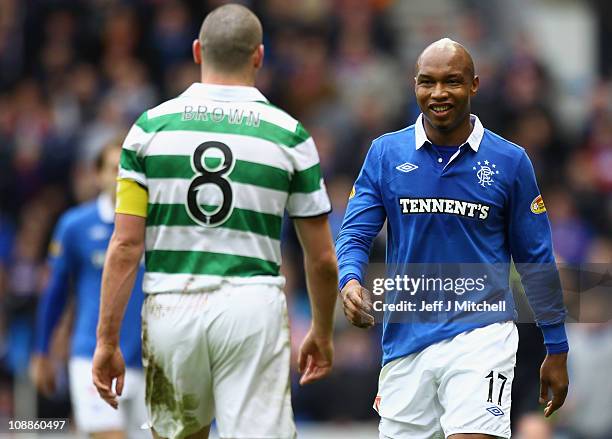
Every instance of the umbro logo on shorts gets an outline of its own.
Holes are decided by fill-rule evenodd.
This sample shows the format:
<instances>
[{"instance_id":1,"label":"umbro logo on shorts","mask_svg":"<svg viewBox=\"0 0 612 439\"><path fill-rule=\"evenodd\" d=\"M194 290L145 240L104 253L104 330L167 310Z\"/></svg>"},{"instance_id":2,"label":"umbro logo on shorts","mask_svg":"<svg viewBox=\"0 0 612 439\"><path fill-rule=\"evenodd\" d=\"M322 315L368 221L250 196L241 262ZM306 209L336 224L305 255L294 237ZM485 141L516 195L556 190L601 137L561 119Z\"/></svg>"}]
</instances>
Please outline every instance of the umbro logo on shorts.
<instances>
[{"instance_id":1,"label":"umbro logo on shorts","mask_svg":"<svg viewBox=\"0 0 612 439\"><path fill-rule=\"evenodd\" d=\"M504 415L504 413L499 407L493 406L486 409L486 410L492 414L494 416L500 416Z\"/></svg>"},{"instance_id":2,"label":"umbro logo on shorts","mask_svg":"<svg viewBox=\"0 0 612 439\"><path fill-rule=\"evenodd\" d=\"M396 167L396 169L402 172L407 173L412 171L418 168L418 166L410 163L408 162L406 162Z\"/></svg>"}]
</instances>

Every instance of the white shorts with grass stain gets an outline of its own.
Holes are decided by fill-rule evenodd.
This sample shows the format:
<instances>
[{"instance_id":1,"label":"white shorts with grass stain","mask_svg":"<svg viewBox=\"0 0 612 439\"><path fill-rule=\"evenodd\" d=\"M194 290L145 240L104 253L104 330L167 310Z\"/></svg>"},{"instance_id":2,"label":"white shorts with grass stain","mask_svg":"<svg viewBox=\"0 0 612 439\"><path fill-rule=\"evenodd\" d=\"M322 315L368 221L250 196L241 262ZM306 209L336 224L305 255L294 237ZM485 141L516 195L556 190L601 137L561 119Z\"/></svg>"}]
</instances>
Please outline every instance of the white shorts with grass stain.
<instances>
[{"instance_id":1,"label":"white shorts with grass stain","mask_svg":"<svg viewBox=\"0 0 612 439\"><path fill-rule=\"evenodd\" d=\"M296 435L291 404L289 368L290 354L289 328L285 295L280 287L267 285L225 285L216 291L188 294L157 294L147 296L143 308L143 363L145 367L147 384L146 399L151 425L159 435L169 438L181 438L198 431L210 424L214 417L221 438L264 438L293 439Z\"/></svg>"}]
</instances>

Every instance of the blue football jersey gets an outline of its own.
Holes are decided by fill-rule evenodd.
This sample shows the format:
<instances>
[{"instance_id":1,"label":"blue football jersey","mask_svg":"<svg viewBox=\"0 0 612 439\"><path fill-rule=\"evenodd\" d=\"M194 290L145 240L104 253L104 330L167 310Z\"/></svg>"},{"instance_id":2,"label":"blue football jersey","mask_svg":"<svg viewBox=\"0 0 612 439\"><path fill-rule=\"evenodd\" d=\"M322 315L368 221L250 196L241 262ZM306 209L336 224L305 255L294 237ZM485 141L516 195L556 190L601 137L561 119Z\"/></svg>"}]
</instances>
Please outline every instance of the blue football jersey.
<instances>
[{"instance_id":1,"label":"blue football jersey","mask_svg":"<svg viewBox=\"0 0 612 439\"><path fill-rule=\"evenodd\" d=\"M458 147L452 157L446 157L427 139L420 115L416 124L397 132L386 134L374 140L352 191L341 230L336 243L340 273L340 289L352 278L363 282L371 243L387 220L387 242L386 261L388 266L409 267L418 264L441 267L451 267L455 264L474 264L496 272L495 277L504 281L494 288L483 288L478 298L479 302L503 301L505 305L493 311L477 312L451 309L439 321L423 323L401 323L385 318L383 322L383 363L419 350L465 331L497 322L515 319L515 310L508 281L511 258L516 264L538 324L543 330L549 352L567 351L567 345L563 323L565 314L560 283L552 248L550 226L531 163L524 149L485 129L476 117L472 116L473 130L466 142Z\"/></svg>"},{"instance_id":2,"label":"blue football jersey","mask_svg":"<svg viewBox=\"0 0 612 439\"><path fill-rule=\"evenodd\" d=\"M71 355L75 357L93 358L96 342L96 330L99 313L102 274L106 251L114 228L114 207L109 196L101 195L94 201L86 203L69 210L60 218L50 245L50 278L39 304L37 316L36 351L43 353L48 352L51 336L63 312L71 289L75 291L75 316L71 344ZM120 334L120 345L127 367L141 367L141 309L144 298L142 287L143 267L138 273L134 289L128 303Z\"/></svg>"}]
</instances>

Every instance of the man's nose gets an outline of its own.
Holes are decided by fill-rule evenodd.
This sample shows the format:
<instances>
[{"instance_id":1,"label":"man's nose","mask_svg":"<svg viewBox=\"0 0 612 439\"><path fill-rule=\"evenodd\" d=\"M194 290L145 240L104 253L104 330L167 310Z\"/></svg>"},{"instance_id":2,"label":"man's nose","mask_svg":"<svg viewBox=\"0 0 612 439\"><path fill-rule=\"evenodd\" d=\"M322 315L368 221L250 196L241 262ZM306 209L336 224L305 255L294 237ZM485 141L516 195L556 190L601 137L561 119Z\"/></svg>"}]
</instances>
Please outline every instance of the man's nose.
<instances>
[{"instance_id":1,"label":"man's nose","mask_svg":"<svg viewBox=\"0 0 612 439\"><path fill-rule=\"evenodd\" d=\"M437 82L433 88L431 97L434 99L442 99L447 97L447 90L444 83L440 82Z\"/></svg>"}]
</instances>

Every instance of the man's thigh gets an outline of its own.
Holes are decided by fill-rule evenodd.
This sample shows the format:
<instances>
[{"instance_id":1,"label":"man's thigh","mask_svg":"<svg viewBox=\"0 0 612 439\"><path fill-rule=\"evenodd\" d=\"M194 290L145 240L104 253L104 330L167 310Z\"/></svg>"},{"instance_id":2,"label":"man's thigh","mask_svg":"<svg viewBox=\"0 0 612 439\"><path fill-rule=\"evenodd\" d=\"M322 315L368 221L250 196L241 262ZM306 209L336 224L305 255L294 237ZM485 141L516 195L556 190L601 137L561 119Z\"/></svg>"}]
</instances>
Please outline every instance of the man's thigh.
<instances>
[{"instance_id":1,"label":"man's thigh","mask_svg":"<svg viewBox=\"0 0 612 439\"><path fill-rule=\"evenodd\" d=\"M440 422L446 437L461 438L460 434L478 434L491 437L510 438L511 389L514 376L518 338L516 327L512 321L490 325L461 334L444 344L440 353L446 360L439 382L438 397L443 410ZM475 436L465 436L471 438Z\"/></svg>"},{"instance_id":2,"label":"man's thigh","mask_svg":"<svg viewBox=\"0 0 612 439\"><path fill-rule=\"evenodd\" d=\"M208 338L212 363L213 389L216 410L215 414L220 438L247 437L289 439L296 437L291 404L289 371L290 353L290 341L287 311L284 293L277 286L253 285L254 286L225 287L215 294L213 306L227 310L211 322L208 332Z\"/></svg>"}]
</instances>

